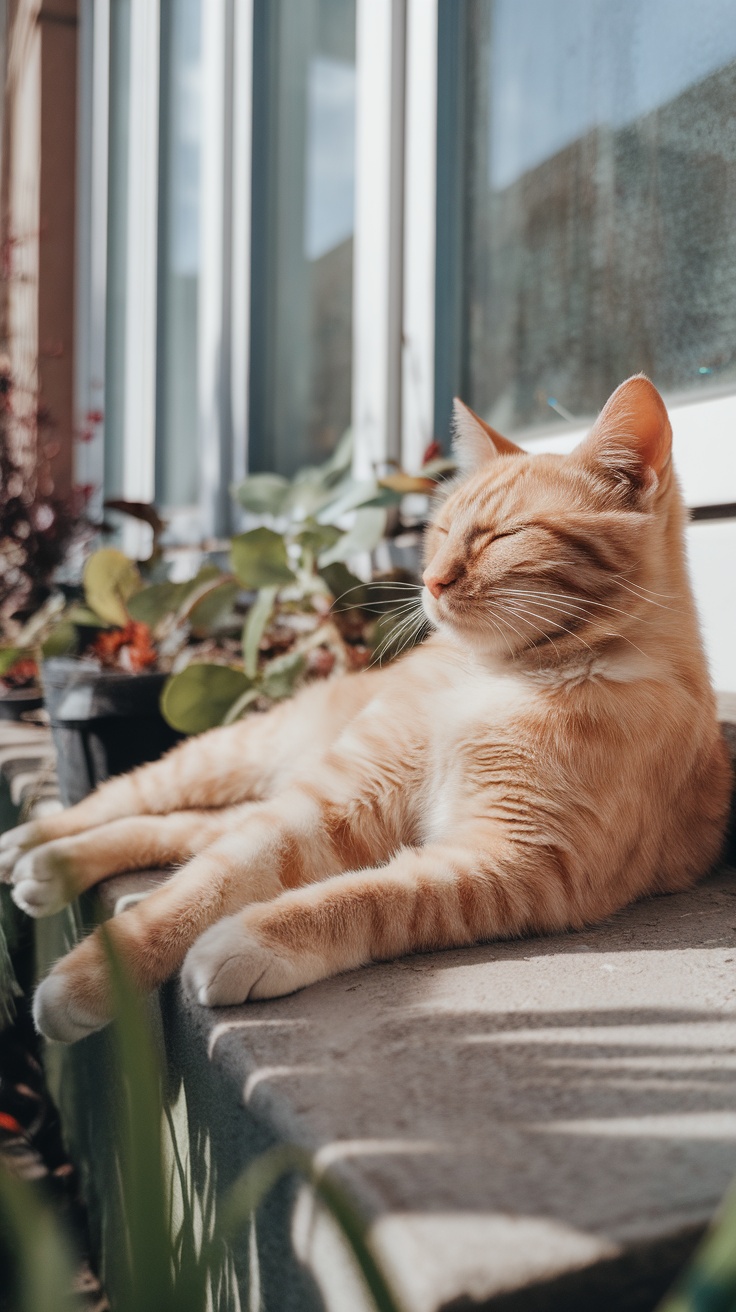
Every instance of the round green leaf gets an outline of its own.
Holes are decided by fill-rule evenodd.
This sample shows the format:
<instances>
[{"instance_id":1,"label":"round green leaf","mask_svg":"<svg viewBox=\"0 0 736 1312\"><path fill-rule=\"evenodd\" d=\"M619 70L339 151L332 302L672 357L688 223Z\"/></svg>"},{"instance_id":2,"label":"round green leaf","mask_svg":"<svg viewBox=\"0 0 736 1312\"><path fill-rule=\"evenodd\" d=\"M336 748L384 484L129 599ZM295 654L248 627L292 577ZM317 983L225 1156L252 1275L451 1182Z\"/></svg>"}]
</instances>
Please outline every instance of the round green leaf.
<instances>
[{"instance_id":1,"label":"round green leaf","mask_svg":"<svg viewBox=\"0 0 736 1312\"><path fill-rule=\"evenodd\" d=\"M263 527L234 537L231 546L231 559L233 570L240 582L247 588L259 589L263 587L282 586L295 581L295 576L288 564L287 548L283 536L267 528Z\"/></svg>"},{"instance_id":2,"label":"round green leaf","mask_svg":"<svg viewBox=\"0 0 736 1312\"><path fill-rule=\"evenodd\" d=\"M140 590L142 581L136 565L122 552L115 548L107 547L96 551L88 560L84 570L83 583L86 602L90 609L109 623L123 627L128 623L127 603L134 594Z\"/></svg>"},{"instance_id":3,"label":"round green leaf","mask_svg":"<svg viewBox=\"0 0 736 1312\"><path fill-rule=\"evenodd\" d=\"M326 584L334 599L335 609L340 612L363 607L368 599L366 584L352 574L342 562L335 562L319 569L319 574Z\"/></svg>"},{"instance_id":4,"label":"round green leaf","mask_svg":"<svg viewBox=\"0 0 736 1312\"><path fill-rule=\"evenodd\" d=\"M45 658L70 654L76 651L78 640L77 630L75 624L67 619L63 619L50 632L42 644L41 650Z\"/></svg>"},{"instance_id":5,"label":"round green leaf","mask_svg":"<svg viewBox=\"0 0 736 1312\"><path fill-rule=\"evenodd\" d=\"M301 530L296 536L295 540L306 555L315 558L321 553L334 546L343 534L343 530L332 524L319 524L315 519L309 519Z\"/></svg>"},{"instance_id":6,"label":"round green leaf","mask_svg":"<svg viewBox=\"0 0 736 1312\"><path fill-rule=\"evenodd\" d=\"M241 506L256 514L264 514L279 515L283 510L290 487L288 480L276 474L270 473L258 473L250 476L232 490Z\"/></svg>"},{"instance_id":7,"label":"round green leaf","mask_svg":"<svg viewBox=\"0 0 736 1312\"><path fill-rule=\"evenodd\" d=\"M177 610L183 599L188 585L164 582L144 587L128 601L128 612L133 619L147 624L151 629L155 629L164 617Z\"/></svg>"},{"instance_id":8,"label":"round green leaf","mask_svg":"<svg viewBox=\"0 0 736 1312\"><path fill-rule=\"evenodd\" d=\"M232 667L213 664L193 663L177 674L171 676L164 686L161 697L161 710L164 717L173 728L188 734L195 734L222 724L233 703L252 686L252 682L243 671Z\"/></svg>"},{"instance_id":9,"label":"round green leaf","mask_svg":"<svg viewBox=\"0 0 736 1312\"><path fill-rule=\"evenodd\" d=\"M225 580L210 591L192 608L189 618L193 632L198 636L206 636L217 630L231 617L237 619L233 614L233 605L240 590L240 584L234 581Z\"/></svg>"},{"instance_id":10,"label":"round green leaf","mask_svg":"<svg viewBox=\"0 0 736 1312\"><path fill-rule=\"evenodd\" d=\"M360 509L356 511L353 526L330 548L320 556L319 564L322 568L336 561L344 561L359 553L372 550L377 546L385 531L386 521L386 510L374 507Z\"/></svg>"}]
</instances>

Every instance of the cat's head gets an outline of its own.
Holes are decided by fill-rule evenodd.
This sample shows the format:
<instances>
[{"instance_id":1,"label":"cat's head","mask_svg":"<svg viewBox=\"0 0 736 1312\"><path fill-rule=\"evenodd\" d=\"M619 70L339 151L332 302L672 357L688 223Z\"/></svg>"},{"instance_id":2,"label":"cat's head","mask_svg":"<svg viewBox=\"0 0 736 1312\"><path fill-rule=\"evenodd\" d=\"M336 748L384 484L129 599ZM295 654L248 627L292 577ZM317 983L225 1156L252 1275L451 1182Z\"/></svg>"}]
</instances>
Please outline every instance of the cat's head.
<instances>
[{"instance_id":1,"label":"cat's head","mask_svg":"<svg viewBox=\"0 0 736 1312\"><path fill-rule=\"evenodd\" d=\"M520 658L529 665L553 662L625 634L656 604L657 566L664 559L668 545L661 533L671 498L679 497L671 470L671 429L665 406L655 387L642 375L624 382L608 401L588 437L571 455L528 454L493 430L458 400L455 404L455 452L462 473L439 503L426 535L423 605L430 622L474 647L499 658ZM681 520L677 518L676 531L681 539Z\"/></svg>"}]
</instances>

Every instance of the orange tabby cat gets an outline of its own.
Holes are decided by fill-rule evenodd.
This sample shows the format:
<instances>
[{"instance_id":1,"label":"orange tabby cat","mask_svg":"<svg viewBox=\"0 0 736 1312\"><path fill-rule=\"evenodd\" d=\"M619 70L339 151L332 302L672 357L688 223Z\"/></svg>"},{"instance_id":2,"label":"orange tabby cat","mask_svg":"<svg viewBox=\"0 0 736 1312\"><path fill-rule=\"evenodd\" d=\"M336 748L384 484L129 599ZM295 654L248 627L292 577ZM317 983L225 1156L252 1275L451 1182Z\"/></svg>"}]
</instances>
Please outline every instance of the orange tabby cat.
<instances>
[{"instance_id":1,"label":"orange tabby cat","mask_svg":"<svg viewBox=\"0 0 736 1312\"><path fill-rule=\"evenodd\" d=\"M150 990L183 966L183 984L202 1004L221 1005L277 996L373 960L515 935L561 931L598 920L641 895L686 888L707 871L720 851L730 789L730 770L718 725L684 559L684 510L671 463L671 429L661 396L643 376L619 387L583 444L569 456L526 455L457 403L457 447L464 473L438 506L427 539L422 604L436 631L429 641L389 668L312 686L290 703L186 742L160 761L109 782L71 810L5 834L0 855L17 904L36 917L54 912L76 892L117 871L184 862L166 884L114 920L111 933L139 987ZM57 963L35 994L35 1022L51 1038L71 1042L105 1024L110 1013L105 954L97 932Z\"/></svg>"}]
</instances>

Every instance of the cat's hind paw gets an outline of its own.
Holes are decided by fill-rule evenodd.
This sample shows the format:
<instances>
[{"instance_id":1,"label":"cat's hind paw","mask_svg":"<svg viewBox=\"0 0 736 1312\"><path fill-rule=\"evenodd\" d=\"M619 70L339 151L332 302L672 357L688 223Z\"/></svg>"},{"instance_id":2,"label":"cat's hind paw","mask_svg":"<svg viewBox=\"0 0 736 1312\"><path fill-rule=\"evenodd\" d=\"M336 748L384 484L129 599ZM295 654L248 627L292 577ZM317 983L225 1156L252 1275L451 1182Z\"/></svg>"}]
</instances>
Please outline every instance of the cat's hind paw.
<instances>
[{"instance_id":1,"label":"cat's hind paw","mask_svg":"<svg viewBox=\"0 0 736 1312\"><path fill-rule=\"evenodd\" d=\"M246 1001L279 997L293 992L325 976L326 972L322 959L307 953L277 952L259 938L258 933L247 924L247 918L242 913L222 920L205 932L188 952L182 971L182 981L186 992L202 1005L211 1006L235 1005Z\"/></svg>"},{"instance_id":2,"label":"cat's hind paw","mask_svg":"<svg viewBox=\"0 0 736 1312\"><path fill-rule=\"evenodd\" d=\"M75 895L69 862L54 843L49 844L18 855L11 873L12 890L10 895L18 907L32 917L39 918L55 914L70 902Z\"/></svg>"}]
</instances>

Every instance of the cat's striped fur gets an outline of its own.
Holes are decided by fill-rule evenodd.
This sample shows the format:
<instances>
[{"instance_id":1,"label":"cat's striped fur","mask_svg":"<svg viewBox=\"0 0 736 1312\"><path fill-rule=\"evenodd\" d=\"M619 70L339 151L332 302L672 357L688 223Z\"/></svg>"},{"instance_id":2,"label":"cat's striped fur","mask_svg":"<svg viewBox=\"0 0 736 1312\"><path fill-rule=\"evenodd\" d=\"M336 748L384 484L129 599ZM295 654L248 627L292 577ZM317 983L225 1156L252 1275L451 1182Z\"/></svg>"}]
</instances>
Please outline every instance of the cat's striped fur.
<instances>
[{"instance_id":1,"label":"cat's striped fur","mask_svg":"<svg viewBox=\"0 0 736 1312\"><path fill-rule=\"evenodd\" d=\"M6 834L1 855L19 905L40 916L113 871L168 863L181 866L164 886L114 920L113 936L137 984L149 990L182 967L184 984L202 1003L227 1004L277 996L349 968L411 952L583 926L643 895L686 888L709 869L722 845L731 773L718 725L684 558L685 513L671 463L671 428L659 393L639 376L617 389L585 443L570 456L526 455L457 404L457 446L465 471L438 505L427 539L423 605L436 631L426 643L388 668L313 686L287 705L188 741L162 760L106 784L74 809ZM103 1025L110 1015L105 957L96 932L58 962L35 996L36 1023L50 1037L71 1041Z\"/></svg>"}]
</instances>

